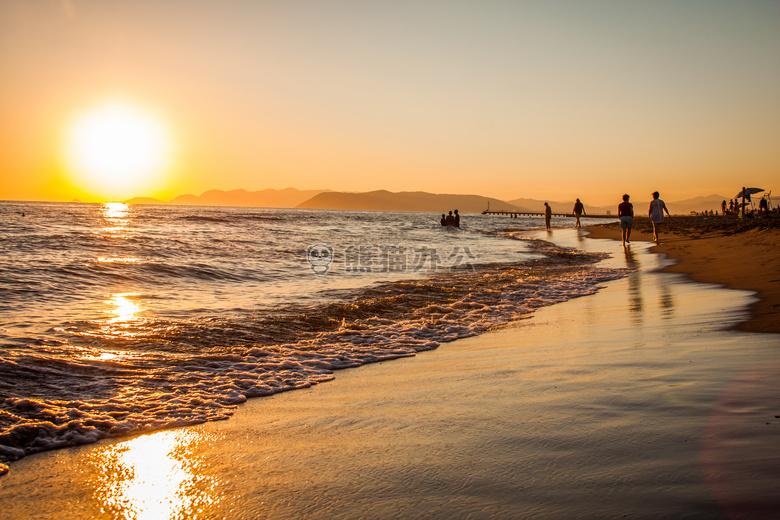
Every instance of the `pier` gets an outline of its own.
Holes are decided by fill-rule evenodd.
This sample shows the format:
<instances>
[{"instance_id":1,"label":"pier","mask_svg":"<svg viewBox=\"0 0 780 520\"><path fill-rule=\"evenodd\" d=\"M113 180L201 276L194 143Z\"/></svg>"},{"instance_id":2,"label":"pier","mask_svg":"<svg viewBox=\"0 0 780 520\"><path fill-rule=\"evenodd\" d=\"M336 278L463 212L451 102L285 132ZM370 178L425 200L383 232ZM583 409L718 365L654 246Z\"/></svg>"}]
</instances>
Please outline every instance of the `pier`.
<instances>
[{"instance_id":1,"label":"pier","mask_svg":"<svg viewBox=\"0 0 780 520\"><path fill-rule=\"evenodd\" d=\"M544 212L534 212L516 211L502 210L498 211L486 210L481 213L484 215L506 215L512 218L516 218L520 216L540 217L544 217ZM593 218L614 219L618 219L617 215L599 214L582 214L580 218ZM552 217L562 217L575 218L574 213L552 213Z\"/></svg>"}]
</instances>

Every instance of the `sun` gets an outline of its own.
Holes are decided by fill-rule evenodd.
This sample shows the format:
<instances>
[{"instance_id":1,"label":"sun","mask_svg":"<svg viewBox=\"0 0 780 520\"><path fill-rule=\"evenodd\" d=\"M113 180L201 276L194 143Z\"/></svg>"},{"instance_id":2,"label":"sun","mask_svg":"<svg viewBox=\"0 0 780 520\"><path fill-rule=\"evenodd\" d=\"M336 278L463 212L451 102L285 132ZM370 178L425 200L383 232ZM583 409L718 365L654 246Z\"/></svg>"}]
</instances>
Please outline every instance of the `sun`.
<instances>
[{"instance_id":1,"label":"sun","mask_svg":"<svg viewBox=\"0 0 780 520\"><path fill-rule=\"evenodd\" d=\"M87 193L108 198L127 198L147 193L161 184L163 176L170 163L170 139L166 128L154 115L140 108L120 102L111 102L97 107L76 118L67 134L66 152L68 168L76 185Z\"/></svg>"}]
</instances>

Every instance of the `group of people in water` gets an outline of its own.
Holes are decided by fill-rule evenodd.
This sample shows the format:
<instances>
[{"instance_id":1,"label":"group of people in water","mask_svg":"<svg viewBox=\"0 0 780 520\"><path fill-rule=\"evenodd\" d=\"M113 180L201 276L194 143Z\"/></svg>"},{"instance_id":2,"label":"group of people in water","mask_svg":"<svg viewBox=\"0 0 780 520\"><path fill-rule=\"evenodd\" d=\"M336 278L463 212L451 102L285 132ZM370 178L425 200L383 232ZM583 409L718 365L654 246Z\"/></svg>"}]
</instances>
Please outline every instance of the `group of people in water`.
<instances>
[{"instance_id":1,"label":"group of people in water","mask_svg":"<svg viewBox=\"0 0 780 520\"><path fill-rule=\"evenodd\" d=\"M460 228L460 216L456 208L453 215L453 211L449 211L449 215L442 214L440 222L442 226L449 226L453 227Z\"/></svg>"}]
</instances>

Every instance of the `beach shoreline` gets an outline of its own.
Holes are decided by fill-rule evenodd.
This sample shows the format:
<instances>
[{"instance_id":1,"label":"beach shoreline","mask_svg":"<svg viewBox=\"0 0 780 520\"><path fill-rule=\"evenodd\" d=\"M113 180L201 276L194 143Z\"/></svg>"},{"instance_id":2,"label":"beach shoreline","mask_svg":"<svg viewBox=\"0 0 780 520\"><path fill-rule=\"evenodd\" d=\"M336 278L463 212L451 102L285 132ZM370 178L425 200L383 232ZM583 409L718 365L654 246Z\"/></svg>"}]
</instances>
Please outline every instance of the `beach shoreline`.
<instances>
[{"instance_id":1,"label":"beach shoreline","mask_svg":"<svg viewBox=\"0 0 780 520\"><path fill-rule=\"evenodd\" d=\"M653 246L652 250L675 260L675 264L664 267L665 272L683 273L700 282L721 284L733 289L754 291L759 299L750 306L751 319L734 325L735 330L753 332L780 333L780 243L780 223L774 219L746 223L722 217L707 218L674 216L663 225L659 244ZM585 227L591 238L621 240L621 231L617 222ZM631 235L631 242L652 242L652 235L647 218L635 218L635 225Z\"/></svg>"},{"instance_id":2,"label":"beach shoreline","mask_svg":"<svg viewBox=\"0 0 780 520\"><path fill-rule=\"evenodd\" d=\"M775 496L777 459L776 379L780 365L776 335L726 330L748 317L747 306L754 298L746 292L691 281L681 274L660 271L667 263L641 241L625 251L614 241L587 238L586 232L570 230L536 231L531 237L585 250L611 252L604 264L631 269L627 277L606 282L596 294L537 309L534 315L507 328L448 343L416 356L339 371L335 380L310 388L247 401L231 419L32 455L14 463L12 472L0 481L0 501L14 518L58 518L60 511L51 504L68 503L72 518L174 518L184 516L243 518L432 518L473 517L566 519L574 517L691 518L771 518L780 505Z\"/></svg>"}]
</instances>

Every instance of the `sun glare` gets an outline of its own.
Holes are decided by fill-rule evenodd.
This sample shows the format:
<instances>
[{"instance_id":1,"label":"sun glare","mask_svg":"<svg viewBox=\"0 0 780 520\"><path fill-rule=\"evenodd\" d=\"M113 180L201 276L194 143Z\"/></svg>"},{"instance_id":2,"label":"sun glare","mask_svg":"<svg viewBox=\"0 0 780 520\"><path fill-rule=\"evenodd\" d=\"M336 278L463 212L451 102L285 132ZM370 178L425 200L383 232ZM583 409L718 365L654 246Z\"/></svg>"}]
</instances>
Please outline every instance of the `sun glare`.
<instances>
[{"instance_id":1,"label":"sun glare","mask_svg":"<svg viewBox=\"0 0 780 520\"><path fill-rule=\"evenodd\" d=\"M73 176L74 184L86 192L98 196L117 199L144 195L161 183L162 177L170 161L170 143L167 131L159 120L142 109L120 103L111 103L99 107L83 115L75 121L68 133L66 150L68 166Z\"/></svg>"},{"instance_id":2,"label":"sun glare","mask_svg":"<svg viewBox=\"0 0 780 520\"><path fill-rule=\"evenodd\" d=\"M107 445L92 451L87 460L98 469L98 473L92 482L95 488L95 497L106 510L105 514L113 518L141 520L146 519L163 520L185 518L205 518L209 509L222 501L223 497L215 479L203 472L204 462L196 453L199 444L214 442L214 438L191 429L163 431L134 438L121 443Z\"/></svg>"}]
</instances>

